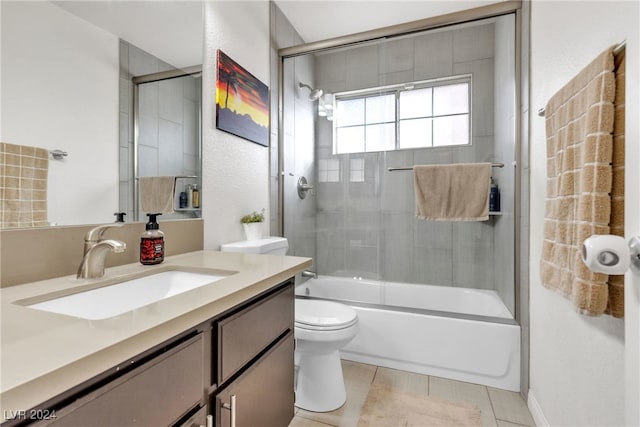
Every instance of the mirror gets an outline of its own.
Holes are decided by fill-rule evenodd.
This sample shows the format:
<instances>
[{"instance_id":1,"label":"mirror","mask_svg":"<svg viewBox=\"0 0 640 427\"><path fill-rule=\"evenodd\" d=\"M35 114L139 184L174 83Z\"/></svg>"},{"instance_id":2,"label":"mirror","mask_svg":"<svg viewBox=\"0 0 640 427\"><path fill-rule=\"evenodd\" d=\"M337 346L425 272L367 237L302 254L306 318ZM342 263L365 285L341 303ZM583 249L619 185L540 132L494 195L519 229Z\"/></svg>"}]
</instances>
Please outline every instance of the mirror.
<instances>
[{"instance_id":1,"label":"mirror","mask_svg":"<svg viewBox=\"0 0 640 427\"><path fill-rule=\"evenodd\" d=\"M129 120L126 116L133 106L122 82L130 78L124 66L134 75L145 74L170 68L184 68L202 64L202 3L198 1L173 1L151 2L124 1L1 1L2 39L2 98L0 140L7 143L64 151L68 155L57 160L50 156L48 167L47 198L48 221L52 225L70 225L111 222L115 211L132 211L127 201L132 199L131 192L125 192L123 182L129 179L129 170L133 170L127 159L132 158L133 126L127 128L119 125ZM127 64L121 63L125 46L150 54L147 58L137 57ZM128 214L127 221L135 220Z\"/></svg>"}]
</instances>

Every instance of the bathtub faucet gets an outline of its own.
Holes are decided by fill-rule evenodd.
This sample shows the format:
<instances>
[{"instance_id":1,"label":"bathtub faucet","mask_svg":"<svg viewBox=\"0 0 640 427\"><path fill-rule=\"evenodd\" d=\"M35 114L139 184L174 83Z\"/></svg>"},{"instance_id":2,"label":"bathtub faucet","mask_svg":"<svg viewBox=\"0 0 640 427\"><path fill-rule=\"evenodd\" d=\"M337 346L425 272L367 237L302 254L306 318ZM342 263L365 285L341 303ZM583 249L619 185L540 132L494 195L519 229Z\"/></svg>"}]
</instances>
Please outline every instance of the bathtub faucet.
<instances>
[{"instance_id":1,"label":"bathtub faucet","mask_svg":"<svg viewBox=\"0 0 640 427\"><path fill-rule=\"evenodd\" d=\"M302 270L301 276L304 277L317 279L318 278L317 273L308 270L304 270L303 272Z\"/></svg>"}]
</instances>

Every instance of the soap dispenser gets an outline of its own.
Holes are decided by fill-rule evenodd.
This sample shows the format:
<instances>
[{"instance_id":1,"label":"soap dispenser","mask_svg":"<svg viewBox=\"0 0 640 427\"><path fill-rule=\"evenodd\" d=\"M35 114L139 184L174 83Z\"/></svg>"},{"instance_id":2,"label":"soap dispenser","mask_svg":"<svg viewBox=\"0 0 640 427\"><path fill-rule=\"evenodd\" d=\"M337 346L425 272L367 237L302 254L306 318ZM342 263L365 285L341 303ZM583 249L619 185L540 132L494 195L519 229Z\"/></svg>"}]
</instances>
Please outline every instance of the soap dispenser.
<instances>
[{"instance_id":1,"label":"soap dispenser","mask_svg":"<svg viewBox=\"0 0 640 427\"><path fill-rule=\"evenodd\" d=\"M155 218L161 213L146 214L150 218L145 227L146 231L141 235L140 252L140 263L146 265L160 264L164 259L164 233L158 229L160 228Z\"/></svg>"},{"instance_id":2,"label":"soap dispenser","mask_svg":"<svg viewBox=\"0 0 640 427\"><path fill-rule=\"evenodd\" d=\"M115 222L118 223L123 223L125 222L124 217L126 214L126 212L117 212L113 214L117 217L116 218Z\"/></svg>"}]
</instances>

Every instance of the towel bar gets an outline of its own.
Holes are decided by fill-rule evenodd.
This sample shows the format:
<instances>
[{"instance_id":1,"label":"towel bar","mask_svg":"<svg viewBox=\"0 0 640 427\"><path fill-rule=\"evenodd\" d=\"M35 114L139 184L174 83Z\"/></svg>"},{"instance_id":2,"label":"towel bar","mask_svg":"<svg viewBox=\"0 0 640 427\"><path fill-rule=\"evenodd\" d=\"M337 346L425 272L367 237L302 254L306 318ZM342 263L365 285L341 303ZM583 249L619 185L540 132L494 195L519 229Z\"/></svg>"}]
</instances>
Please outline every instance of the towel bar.
<instances>
[{"instance_id":1,"label":"towel bar","mask_svg":"<svg viewBox=\"0 0 640 427\"><path fill-rule=\"evenodd\" d=\"M390 172L394 171L405 170L413 170L413 167L389 167L387 170ZM504 167L504 163L492 163L492 167L502 168Z\"/></svg>"},{"instance_id":2,"label":"towel bar","mask_svg":"<svg viewBox=\"0 0 640 427\"><path fill-rule=\"evenodd\" d=\"M626 49L626 40L617 45L613 50L614 55L618 55L619 54L625 49ZM545 116L545 108L543 107L538 110L538 116L543 117Z\"/></svg>"},{"instance_id":3,"label":"towel bar","mask_svg":"<svg viewBox=\"0 0 640 427\"><path fill-rule=\"evenodd\" d=\"M183 176L175 176L176 179L196 179L199 177L197 176L189 176L185 175ZM140 177L135 177L135 180L139 180Z\"/></svg>"}]
</instances>

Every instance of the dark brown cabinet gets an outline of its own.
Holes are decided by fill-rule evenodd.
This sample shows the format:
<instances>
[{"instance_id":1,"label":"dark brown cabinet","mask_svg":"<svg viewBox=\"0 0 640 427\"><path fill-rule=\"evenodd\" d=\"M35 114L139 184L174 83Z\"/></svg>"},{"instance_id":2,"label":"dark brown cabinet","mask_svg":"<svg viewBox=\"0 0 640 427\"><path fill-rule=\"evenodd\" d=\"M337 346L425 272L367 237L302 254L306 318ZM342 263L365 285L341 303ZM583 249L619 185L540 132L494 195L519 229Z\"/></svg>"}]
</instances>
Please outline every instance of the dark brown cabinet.
<instances>
[{"instance_id":1,"label":"dark brown cabinet","mask_svg":"<svg viewBox=\"0 0 640 427\"><path fill-rule=\"evenodd\" d=\"M130 372L85 395L56 411L56 418L49 424L57 427L76 426L126 426L130 425L147 426L169 425L174 423L203 401L204 372L203 346L203 334L199 333L195 336L156 357Z\"/></svg>"},{"instance_id":2,"label":"dark brown cabinet","mask_svg":"<svg viewBox=\"0 0 640 427\"><path fill-rule=\"evenodd\" d=\"M36 420L16 419L7 421L2 427L29 425L52 425L57 427L132 426L213 427L214 422L219 426L253 427L286 426L294 416L294 299L293 278L266 292L130 360L126 361L93 379L33 409L34 413L56 414L54 418ZM230 419L233 412L235 424Z\"/></svg>"},{"instance_id":3,"label":"dark brown cabinet","mask_svg":"<svg viewBox=\"0 0 640 427\"><path fill-rule=\"evenodd\" d=\"M220 385L212 402L216 415L216 427L280 427L288 425L294 414L294 335L294 295L292 286L287 286L247 308L219 321L215 329L218 335L218 356L217 371Z\"/></svg>"},{"instance_id":4,"label":"dark brown cabinet","mask_svg":"<svg viewBox=\"0 0 640 427\"><path fill-rule=\"evenodd\" d=\"M286 287L238 312L216 322L218 357L217 371L218 384L222 384L241 369L250 361L274 342L283 334L293 329L294 319L294 296L292 288Z\"/></svg>"},{"instance_id":5,"label":"dark brown cabinet","mask_svg":"<svg viewBox=\"0 0 640 427\"><path fill-rule=\"evenodd\" d=\"M205 406L196 411L196 413L194 414L185 421L180 423L175 427L212 427L213 423L213 417L208 414L208 408Z\"/></svg>"},{"instance_id":6,"label":"dark brown cabinet","mask_svg":"<svg viewBox=\"0 0 640 427\"><path fill-rule=\"evenodd\" d=\"M215 404L217 408L216 427L283 427L288 425L294 415L293 374L294 340L292 331L258 360L241 375L216 395Z\"/></svg>"}]
</instances>

